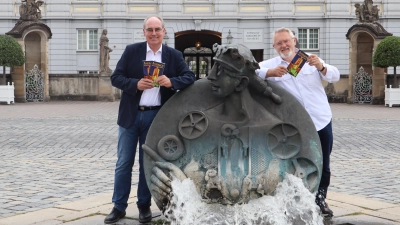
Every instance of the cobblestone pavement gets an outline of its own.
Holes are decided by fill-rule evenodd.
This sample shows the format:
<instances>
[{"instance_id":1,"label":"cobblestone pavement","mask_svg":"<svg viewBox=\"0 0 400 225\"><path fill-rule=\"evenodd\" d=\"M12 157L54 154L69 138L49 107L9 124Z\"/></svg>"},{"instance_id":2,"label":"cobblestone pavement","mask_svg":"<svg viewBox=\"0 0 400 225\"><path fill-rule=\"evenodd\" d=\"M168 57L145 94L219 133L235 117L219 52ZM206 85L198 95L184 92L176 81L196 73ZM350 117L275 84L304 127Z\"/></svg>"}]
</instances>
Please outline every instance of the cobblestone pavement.
<instances>
[{"instance_id":1,"label":"cobblestone pavement","mask_svg":"<svg viewBox=\"0 0 400 225\"><path fill-rule=\"evenodd\" d=\"M111 193L113 189L113 176L116 159L117 128L116 119L119 102L45 102L43 103L19 103L12 105L0 104L0 218L51 207L57 205L106 193ZM335 140L332 156L332 176L330 190L341 193L355 195L400 205L400 164L400 107L389 108L384 106L366 105L331 104L334 116L333 123ZM133 176L137 176L137 166Z\"/></svg>"},{"instance_id":2,"label":"cobblestone pavement","mask_svg":"<svg viewBox=\"0 0 400 225\"><path fill-rule=\"evenodd\" d=\"M341 193L360 196L373 200L377 200L400 205L400 167L400 107L387 108L381 105L363 105L331 104L333 112L333 122L334 142L331 160L331 170L332 176L330 190Z\"/></svg>"}]
</instances>

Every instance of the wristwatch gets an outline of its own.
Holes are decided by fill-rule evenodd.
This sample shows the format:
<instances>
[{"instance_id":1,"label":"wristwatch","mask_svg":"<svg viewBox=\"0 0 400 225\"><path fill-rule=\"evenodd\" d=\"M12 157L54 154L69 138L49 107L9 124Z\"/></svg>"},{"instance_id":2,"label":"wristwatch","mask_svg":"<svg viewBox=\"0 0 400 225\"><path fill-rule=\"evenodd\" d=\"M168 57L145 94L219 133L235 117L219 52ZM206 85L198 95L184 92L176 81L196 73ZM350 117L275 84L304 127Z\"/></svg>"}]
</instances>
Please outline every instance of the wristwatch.
<instances>
[{"instance_id":1,"label":"wristwatch","mask_svg":"<svg viewBox=\"0 0 400 225\"><path fill-rule=\"evenodd\" d=\"M323 72L325 69L326 68L324 63L323 62L321 70L317 70L320 72Z\"/></svg>"}]
</instances>

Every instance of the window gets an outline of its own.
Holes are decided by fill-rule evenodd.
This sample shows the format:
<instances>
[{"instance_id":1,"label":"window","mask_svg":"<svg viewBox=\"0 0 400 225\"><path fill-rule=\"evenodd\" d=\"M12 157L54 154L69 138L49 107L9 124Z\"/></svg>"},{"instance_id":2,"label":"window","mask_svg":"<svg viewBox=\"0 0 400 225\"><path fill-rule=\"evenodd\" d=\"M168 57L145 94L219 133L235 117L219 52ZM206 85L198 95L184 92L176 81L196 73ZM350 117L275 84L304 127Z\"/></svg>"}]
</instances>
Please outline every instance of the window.
<instances>
[{"instance_id":1,"label":"window","mask_svg":"<svg viewBox=\"0 0 400 225\"><path fill-rule=\"evenodd\" d=\"M77 50L97 50L98 48L98 33L97 29L95 30L87 29L89 30L83 29L78 29L77 32Z\"/></svg>"},{"instance_id":2,"label":"window","mask_svg":"<svg viewBox=\"0 0 400 225\"><path fill-rule=\"evenodd\" d=\"M298 40L300 47L300 49L319 49L319 29L299 29L298 36Z\"/></svg>"}]
</instances>

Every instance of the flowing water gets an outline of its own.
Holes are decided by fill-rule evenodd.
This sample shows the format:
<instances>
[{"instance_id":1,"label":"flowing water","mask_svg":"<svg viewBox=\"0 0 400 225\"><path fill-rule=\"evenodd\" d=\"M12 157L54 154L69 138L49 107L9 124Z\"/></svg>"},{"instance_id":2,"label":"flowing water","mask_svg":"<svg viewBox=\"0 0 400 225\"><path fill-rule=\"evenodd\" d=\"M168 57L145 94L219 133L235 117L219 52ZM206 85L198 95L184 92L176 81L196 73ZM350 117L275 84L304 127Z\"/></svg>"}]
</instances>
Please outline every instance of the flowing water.
<instances>
[{"instance_id":1,"label":"flowing water","mask_svg":"<svg viewBox=\"0 0 400 225\"><path fill-rule=\"evenodd\" d=\"M253 200L246 204L236 205L207 204L201 200L201 196L196 192L196 188L192 180L186 179L182 182L174 178L172 182L173 195L171 199L171 203L165 212L165 216L168 218L172 225L185 225L189 224L194 225L248 225L252 224L263 225L323 225L323 217L319 214L319 210L314 201L316 197L304 187L302 180L292 175L287 174L285 179L278 185L275 196L266 196Z\"/></svg>"}]
</instances>

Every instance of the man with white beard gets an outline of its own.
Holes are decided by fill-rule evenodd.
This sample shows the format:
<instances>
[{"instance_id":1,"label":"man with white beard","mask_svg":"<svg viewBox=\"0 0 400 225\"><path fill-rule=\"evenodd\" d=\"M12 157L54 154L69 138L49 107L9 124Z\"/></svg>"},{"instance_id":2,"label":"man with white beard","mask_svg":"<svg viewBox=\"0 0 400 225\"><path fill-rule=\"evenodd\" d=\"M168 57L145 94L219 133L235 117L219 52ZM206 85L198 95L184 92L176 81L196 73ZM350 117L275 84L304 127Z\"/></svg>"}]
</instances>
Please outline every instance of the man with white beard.
<instances>
[{"instance_id":1,"label":"man with white beard","mask_svg":"<svg viewBox=\"0 0 400 225\"><path fill-rule=\"evenodd\" d=\"M318 132L321 144L323 157L323 166L321 179L315 202L321 208L321 212L324 216L333 217L333 212L329 208L325 200L331 176L330 167L330 156L332 149L333 140L332 127L332 114L326 94L321 82L322 79L330 83L337 82L340 78L339 70L335 67L324 63L317 55L309 54L306 62L296 77L288 73L287 68L299 49L295 48L297 40L292 31L286 28L280 28L274 32L273 41L273 46L279 56L259 63L260 69L256 71L259 76L269 82L274 82L288 91L297 98L309 114Z\"/></svg>"}]
</instances>

